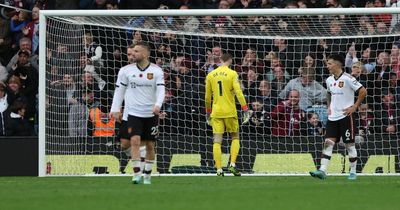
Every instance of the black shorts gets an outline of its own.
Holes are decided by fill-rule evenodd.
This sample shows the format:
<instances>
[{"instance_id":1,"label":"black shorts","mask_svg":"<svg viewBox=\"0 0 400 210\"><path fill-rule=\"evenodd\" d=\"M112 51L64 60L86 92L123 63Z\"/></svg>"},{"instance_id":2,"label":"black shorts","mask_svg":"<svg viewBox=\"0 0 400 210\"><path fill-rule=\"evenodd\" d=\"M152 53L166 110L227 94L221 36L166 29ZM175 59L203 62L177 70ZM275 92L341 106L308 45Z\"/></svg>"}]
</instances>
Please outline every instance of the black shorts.
<instances>
[{"instance_id":1,"label":"black shorts","mask_svg":"<svg viewBox=\"0 0 400 210\"><path fill-rule=\"evenodd\" d=\"M353 117L351 116L346 116L346 117L340 120L336 121L331 121L328 119L326 130L325 138L335 138L337 143L338 141L339 143L341 136L344 143L354 143L354 134L355 136L354 128L354 124Z\"/></svg>"},{"instance_id":2,"label":"black shorts","mask_svg":"<svg viewBox=\"0 0 400 210\"><path fill-rule=\"evenodd\" d=\"M120 139L125 139L130 140L130 137L132 137L128 134L127 129L127 121L123 120L122 120L120 125L119 134Z\"/></svg>"},{"instance_id":3,"label":"black shorts","mask_svg":"<svg viewBox=\"0 0 400 210\"><path fill-rule=\"evenodd\" d=\"M158 136L158 116L156 116L148 118L143 118L130 115L128 117L127 125L127 129L126 129L129 136L130 137L137 135L141 136L141 140L146 140L155 141L157 136Z\"/></svg>"}]
</instances>

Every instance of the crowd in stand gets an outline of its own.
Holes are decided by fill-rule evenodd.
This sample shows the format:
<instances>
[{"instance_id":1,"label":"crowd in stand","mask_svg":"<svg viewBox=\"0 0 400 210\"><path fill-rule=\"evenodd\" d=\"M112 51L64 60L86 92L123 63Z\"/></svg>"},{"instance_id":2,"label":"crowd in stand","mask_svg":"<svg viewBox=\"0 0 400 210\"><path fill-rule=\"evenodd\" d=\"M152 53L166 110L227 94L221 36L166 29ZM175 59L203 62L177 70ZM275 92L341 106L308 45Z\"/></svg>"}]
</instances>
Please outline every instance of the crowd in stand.
<instances>
[{"instance_id":1,"label":"crowd in stand","mask_svg":"<svg viewBox=\"0 0 400 210\"><path fill-rule=\"evenodd\" d=\"M81 41L82 51L73 51L66 41L54 44L49 36L47 55L47 85L49 89L46 98L47 118L57 130L53 135L68 136L115 136L116 122L108 117L114 85L119 69L127 64L126 49L128 45L143 41L148 43L152 50L152 61L164 69L167 93L160 117L162 133L200 135L207 130L204 113L204 80L206 75L220 65L220 55L226 51L236 58L232 68L239 73L244 93L251 109L251 122L241 127L244 133L280 136L322 136L327 118L327 92L324 81L328 76L325 59L330 53L340 53L345 59L343 65L346 71L358 79L368 90L368 97L357 113L358 134L362 136L374 133L396 133L400 130L398 103L400 99L400 87L397 80L400 75L400 41L398 36L372 36L398 32L397 15L384 15L359 16L354 20L360 27L355 29L360 38L345 38L350 27L345 25L347 17L325 17L323 22L327 35L340 38L299 40L279 38L273 39L235 38L220 36L200 36L196 32L225 34L224 28L238 28L244 33L256 30L269 31L292 28L291 22L280 19L257 20L252 17L242 23L231 17L188 17L182 18L160 17L158 21L168 27L187 31L188 35L158 32L134 31L94 26L86 27ZM22 0L3 0L3 3L20 9L1 8L0 27L0 88L1 135L36 135L38 120L37 98L38 90L38 13L44 9L204 9L301 8L380 7L400 5L400 1L375 0L353 1L328 0L324 1L304 0L150 0L76 0L72 1ZM295 33L302 35L309 33L313 19L301 19ZM131 20L128 24L146 26L146 21L142 16ZM253 30L246 22L262 22Z\"/></svg>"}]
</instances>

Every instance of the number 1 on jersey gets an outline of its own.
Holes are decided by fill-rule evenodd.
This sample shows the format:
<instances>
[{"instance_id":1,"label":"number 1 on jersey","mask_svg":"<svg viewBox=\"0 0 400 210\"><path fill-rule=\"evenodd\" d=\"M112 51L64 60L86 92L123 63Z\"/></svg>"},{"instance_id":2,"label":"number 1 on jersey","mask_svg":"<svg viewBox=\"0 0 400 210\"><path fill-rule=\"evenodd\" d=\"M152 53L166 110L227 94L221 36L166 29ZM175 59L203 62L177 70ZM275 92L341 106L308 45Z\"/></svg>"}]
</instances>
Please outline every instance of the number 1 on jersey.
<instances>
[{"instance_id":1,"label":"number 1 on jersey","mask_svg":"<svg viewBox=\"0 0 400 210\"><path fill-rule=\"evenodd\" d=\"M219 95L222 96L223 95L222 88L222 81L218 81L219 89Z\"/></svg>"}]
</instances>

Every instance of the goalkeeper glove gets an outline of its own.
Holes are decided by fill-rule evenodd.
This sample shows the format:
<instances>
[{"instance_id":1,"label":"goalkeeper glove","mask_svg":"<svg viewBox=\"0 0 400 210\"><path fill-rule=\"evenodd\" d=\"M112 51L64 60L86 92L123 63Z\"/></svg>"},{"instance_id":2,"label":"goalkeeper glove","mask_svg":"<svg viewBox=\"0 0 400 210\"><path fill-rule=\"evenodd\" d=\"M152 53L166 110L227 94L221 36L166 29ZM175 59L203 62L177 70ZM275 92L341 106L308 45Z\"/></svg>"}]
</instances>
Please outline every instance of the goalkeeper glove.
<instances>
[{"instance_id":1,"label":"goalkeeper glove","mask_svg":"<svg viewBox=\"0 0 400 210\"><path fill-rule=\"evenodd\" d=\"M242 125L247 124L249 122L251 115L250 110L247 110L243 112L242 117Z\"/></svg>"},{"instance_id":2,"label":"goalkeeper glove","mask_svg":"<svg viewBox=\"0 0 400 210\"><path fill-rule=\"evenodd\" d=\"M209 126L211 126L211 118L210 113L206 113L206 121Z\"/></svg>"}]
</instances>

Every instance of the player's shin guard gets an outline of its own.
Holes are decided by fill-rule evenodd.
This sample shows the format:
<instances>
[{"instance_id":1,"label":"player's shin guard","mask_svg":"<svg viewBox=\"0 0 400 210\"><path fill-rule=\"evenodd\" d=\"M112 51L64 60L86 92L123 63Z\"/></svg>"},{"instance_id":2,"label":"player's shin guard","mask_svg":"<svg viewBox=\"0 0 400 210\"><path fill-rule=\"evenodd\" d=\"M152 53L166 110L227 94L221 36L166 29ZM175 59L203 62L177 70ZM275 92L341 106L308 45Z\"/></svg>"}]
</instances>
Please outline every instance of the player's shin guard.
<instances>
[{"instance_id":1,"label":"player's shin guard","mask_svg":"<svg viewBox=\"0 0 400 210\"><path fill-rule=\"evenodd\" d=\"M346 145L346 146L348 153L350 165L350 173L356 173L357 159L357 151L354 144L348 144L350 145Z\"/></svg>"},{"instance_id":2,"label":"player's shin guard","mask_svg":"<svg viewBox=\"0 0 400 210\"><path fill-rule=\"evenodd\" d=\"M322 151L321 161L321 165L319 169L320 170L326 172L329 165L329 164L332 154L333 149L335 142L329 139L326 139L324 145L324 147Z\"/></svg>"},{"instance_id":3,"label":"player's shin guard","mask_svg":"<svg viewBox=\"0 0 400 210\"><path fill-rule=\"evenodd\" d=\"M232 139L230 150L230 158L231 166L235 167L237 165L235 165L237 158L240 148L240 143L239 139Z\"/></svg>"},{"instance_id":4,"label":"player's shin guard","mask_svg":"<svg viewBox=\"0 0 400 210\"><path fill-rule=\"evenodd\" d=\"M222 158L221 143L214 142L213 147L213 154L215 163L215 167L218 169L221 169L222 168L221 159Z\"/></svg>"}]
</instances>

